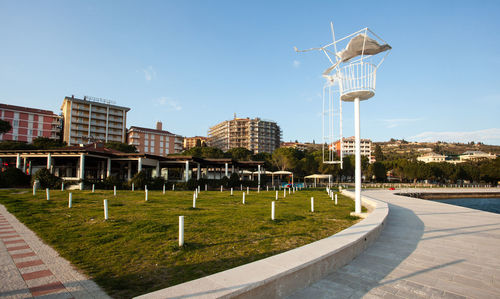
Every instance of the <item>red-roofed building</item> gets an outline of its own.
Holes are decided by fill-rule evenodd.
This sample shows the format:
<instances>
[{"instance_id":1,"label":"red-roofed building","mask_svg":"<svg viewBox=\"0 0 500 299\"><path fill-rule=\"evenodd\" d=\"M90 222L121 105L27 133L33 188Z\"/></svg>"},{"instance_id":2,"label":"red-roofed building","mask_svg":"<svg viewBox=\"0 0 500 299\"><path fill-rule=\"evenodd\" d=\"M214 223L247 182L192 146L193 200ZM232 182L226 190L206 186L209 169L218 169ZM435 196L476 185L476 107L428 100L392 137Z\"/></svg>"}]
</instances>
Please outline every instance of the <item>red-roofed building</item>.
<instances>
[{"instance_id":1,"label":"red-roofed building","mask_svg":"<svg viewBox=\"0 0 500 299\"><path fill-rule=\"evenodd\" d=\"M30 143L37 137L44 137L52 139L58 139L60 130L60 117L51 111L47 110L3 104L0 103L0 119L7 121L11 124L12 128L9 132L0 135L0 141L10 140L11 141L20 141Z\"/></svg>"},{"instance_id":2,"label":"red-roofed building","mask_svg":"<svg viewBox=\"0 0 500 299\"><path fill-rule=\"evenodd\" d=\"M166 156L169 154L182 152L183 146L183 137L172 133L168 131L162 130L162 122L157 122L156 129L154 129L132 126L128 131L127 135L128 145L134 145L140 153L162 156Z\"/></svg>"}]
</instances>

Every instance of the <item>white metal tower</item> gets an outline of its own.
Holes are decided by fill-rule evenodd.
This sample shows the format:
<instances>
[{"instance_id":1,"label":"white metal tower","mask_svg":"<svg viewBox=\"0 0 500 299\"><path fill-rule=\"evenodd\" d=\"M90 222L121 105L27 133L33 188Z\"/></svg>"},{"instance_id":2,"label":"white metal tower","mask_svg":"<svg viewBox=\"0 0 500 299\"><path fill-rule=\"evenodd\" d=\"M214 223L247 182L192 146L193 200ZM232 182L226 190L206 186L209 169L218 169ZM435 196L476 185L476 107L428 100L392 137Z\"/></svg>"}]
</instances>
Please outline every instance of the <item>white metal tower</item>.
<instances>
[{"instance_id":1,"label":"white metal tower","mask_svg":"<svg viewBox=\"0 0 500 299\"><path fill-rule=\"evenodd\" d=\"M376 79L376 71L392 48L381 38L368 28L365 28L337 40L335 38L333 23L331 23L331 27L333 42L321 47L302 50L294 49L298 52L303 52L315 50L322 51L326 56L331 64L323 73L323 76L327 81L328 90L331 91L331 86L338 85L340 98L339 105L339 117L340 145L342 145L342 110L341 101L350 102L354 102L355 128L355 213L361 213L361 163L360 140L360 101L369 99L375 95ZM332 114L333 108L325 112L325 104L323 104L323 116L328 115L328 137L333 135L334 112ZM331 151L336 149L330 144L328 147L330 157ZM342 148L340 148L340 162L342 166ZM375 55L383 52L387 52L381 57ZM330 91L328 101L333 103ZM335 163L330 158L325 163ZM325 127L325 121L323 118L323 132ZM325 132L323 134L325 141Z\"/></svg>"}]
</instances>

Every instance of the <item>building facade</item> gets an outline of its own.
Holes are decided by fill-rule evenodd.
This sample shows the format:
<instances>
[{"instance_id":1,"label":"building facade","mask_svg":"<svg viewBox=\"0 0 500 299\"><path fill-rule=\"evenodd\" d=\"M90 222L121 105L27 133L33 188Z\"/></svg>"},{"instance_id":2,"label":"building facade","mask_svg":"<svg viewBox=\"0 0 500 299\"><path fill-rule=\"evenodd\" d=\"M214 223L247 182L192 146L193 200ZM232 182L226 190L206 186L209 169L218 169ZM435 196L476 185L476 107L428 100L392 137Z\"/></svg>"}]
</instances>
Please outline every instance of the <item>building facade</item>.
<instances>
[{"instance_id":1,"label":"building facade","mask_svg":"<svg viewBox=\"0 0 500 299\"><path fill-rule=\"evenodd\" d=\"M60 137L59 135L61 130L60 123L61 118L51 111L5 104L0 104L0 119L7 121L11 124L12 128L9 132L0 135L0 141L10 140L11 141L20 141L30 143L37 137L44 137L56 140Z\"/></svg>"},{"instance_id":2,"label":"building facade","mask_svg":"<svg viewBox=\"0 0 500 299\"><path fill-rule=\"evenodd\" d=\"M460 162L473 161L479 161L491 159L496 159L497 156L495 154L487 153L480 151L467 151L465 152L459 156Z\"/></svg>"},{"instance_id":3,"label":"building facade","mask_svg":"<svg viewBox=\"0 0 500 299\"><path fill-rule=\"evenodd\" d=\"M64 124L64 130L63 139L68 145L87 144L97 141L110 142L126 142L126 115L130 108L113 105L107 100L86 96L82 99L78 99L73 96L64 98L61 108L63 114Z\"/></svg>"},{"instance_id":4,"label":"building facade","mask_svg":"<svg viewBox=\"0 0 500 299\"><path fill-rule=\"evenodd\" d=\"M308 149L308 147L306 144L297 142L282 142L281 145L281 147L286 148L292 148L296 149L300 151L304 151Z\"/></svg>"},{"instance_id":5,"label":"building facade","mask_svg":"<svg viewBox=\"0 0 500 299\"><path fill-rule=\"evenodd\" d=\"M193 137L184 137L183 144L184 150L187 150L197 146L198 141L201 146L206 145L207 145L208 137L197 136Z\"/></svg>"},{"instance_id":6,"label":"building facade","mask_svg":"<svg viewBox=\"0 0 500 299\"><path fill-rule=\"evenodd\" d=\"M356 137L352 136L351 137L343 138L342 148L343 156L351 155L355 155L355 138ZM360 151L362 156L366 156L370 158L371 158L372 152L372 141L369 139L361 139L360 142ZM337 140L333 145L334 149L337 153L337 155L340 155L340 140Z\"/></svg>"},{"instance_id":7,"label":"building facade","mask_svg":"<svg viewBox=\"0 0 500 299\"><path fill-rule=\"evenodd\" d=\"M426 163L434 163L445 162L446 158L446 156L444 155L437 154L433 152L432 152L416 158L418 159L416 160Z\"/></svg>"},{"instance_id":8,"label":"building facade","mask_svg":"<svg viewBox=\"0 0 500 299\"><path fill-rule=\"evenodd\" d=\"M129 145L134 145L140 153L162 156L166 156L169 154L182 152L183 148L183 137L162 129L162 122L157 122L156 129L153 129L133 126L128 130L127 137Z\"/></svg>"},{"instance_id":9,"label":"building facade","mask_svg":"<svg viewBox=\"0 0 500 299\"><path fill-rule=\"evenodd\" d=\"M276 122L265 120L258 118L253 119L247 118L237 118L235 115L234 119L222 122L210 128L208 132L209 141L209 145L215 147L219 148L224 151L234 148L243 147L255 153L266 152L271 153L280 146L282 133L280 128Z\"/></svg>"}]
</instances>

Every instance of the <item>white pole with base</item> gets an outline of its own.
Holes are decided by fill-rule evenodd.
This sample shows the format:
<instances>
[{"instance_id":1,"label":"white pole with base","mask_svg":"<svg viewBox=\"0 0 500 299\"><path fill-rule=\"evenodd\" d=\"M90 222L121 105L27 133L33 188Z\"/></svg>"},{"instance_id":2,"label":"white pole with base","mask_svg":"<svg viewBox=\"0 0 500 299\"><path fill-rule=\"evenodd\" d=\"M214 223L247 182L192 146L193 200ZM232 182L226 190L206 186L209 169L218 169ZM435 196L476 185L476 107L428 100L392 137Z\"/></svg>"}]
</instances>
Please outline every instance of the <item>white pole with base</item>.
<instances>
[{"instance_id":1,"label":"white pole with base","mask_svg":"<svg viewBox=\"0 0 500 299\"><path fill-rule=\"evenodd\" d=\"M107 199L104 199L104 219L107 220L108 220L108 203Z\"/></svg>"},{"instance_id":2,"label":"white pole with base","mask_svg":"<svg viewBox=\"0 0 500 299\"><path fill-rule=\"evenodd\" d=\"M271 214L271 220L275 220L275 201L272 201Z\"/></svg>"},{"instance_id":3,"label":"white pole with base","mask_svg":"<svg viewBox=\"0 0 500 299\"><path fill-rule=\"evenodd\" d=\"M72 206L72 193L69 193L68 206L70 209Z\"/></svg>"},{"instance_id":4,"label":"white pole with base","mask_svg":"<svg viewBox=\"0 0 500 299\"><path fill-rule=\"evenodd\" d=\"M179 216L179 247L182 247L184 244L184 216Z\"/></svg>"}]
</instances>

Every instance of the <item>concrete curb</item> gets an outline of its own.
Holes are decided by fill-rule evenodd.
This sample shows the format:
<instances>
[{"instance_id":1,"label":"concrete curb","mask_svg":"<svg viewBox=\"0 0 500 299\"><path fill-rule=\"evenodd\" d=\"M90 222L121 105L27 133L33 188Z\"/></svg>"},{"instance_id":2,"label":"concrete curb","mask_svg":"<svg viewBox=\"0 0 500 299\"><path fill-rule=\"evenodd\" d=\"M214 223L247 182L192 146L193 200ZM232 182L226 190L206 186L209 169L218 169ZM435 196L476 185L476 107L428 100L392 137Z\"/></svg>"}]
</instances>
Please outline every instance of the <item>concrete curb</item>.
<instances>
[{"instance_id":1,"label":"concrete curb","mask_svg":"<svg viewBox=\"0 0 500 299\"><path fill-rule=\"evenodd\" d=\"M270 298L279 298L284 297L319 280L326 275L347 264L367 248L380 235L389 211L388 206L385 202L363 196L362 201L372 211L368 217L356 224L332 236L286 252L205 277L160 290L142 295L136 298ZM353 196L353 192L346 191L342 193L349 197Z\"/></svg>"}]
</instances>

